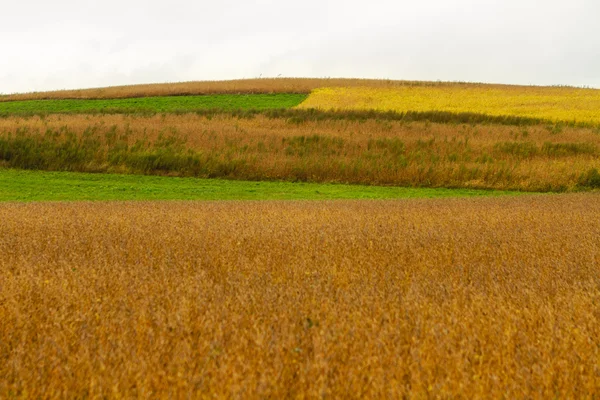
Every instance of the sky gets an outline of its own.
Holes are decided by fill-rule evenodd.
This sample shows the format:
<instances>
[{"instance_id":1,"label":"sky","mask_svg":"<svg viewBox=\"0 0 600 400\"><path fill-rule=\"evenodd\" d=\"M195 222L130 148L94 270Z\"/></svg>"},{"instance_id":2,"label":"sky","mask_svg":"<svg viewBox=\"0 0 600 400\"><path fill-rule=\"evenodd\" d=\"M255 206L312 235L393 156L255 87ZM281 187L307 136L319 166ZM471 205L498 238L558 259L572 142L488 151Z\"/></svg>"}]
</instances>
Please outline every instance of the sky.
<instances>
[{"instance_id":1,"label":"sky","mask_svg":"<svg viewBox=\"0 0 600 400\"><path fill-rule=\"evenodd\" d=\"M301 1L267 0L250 1L238 0L101 0L21 0L3 2L0 18L0 93L10 93L108 86L130 84L270 77L342 77L548 85L568 85L600 88L600 1L596 0L374 0L366 1L338 0L305 0Z\"/></svg>"}]
</instances>

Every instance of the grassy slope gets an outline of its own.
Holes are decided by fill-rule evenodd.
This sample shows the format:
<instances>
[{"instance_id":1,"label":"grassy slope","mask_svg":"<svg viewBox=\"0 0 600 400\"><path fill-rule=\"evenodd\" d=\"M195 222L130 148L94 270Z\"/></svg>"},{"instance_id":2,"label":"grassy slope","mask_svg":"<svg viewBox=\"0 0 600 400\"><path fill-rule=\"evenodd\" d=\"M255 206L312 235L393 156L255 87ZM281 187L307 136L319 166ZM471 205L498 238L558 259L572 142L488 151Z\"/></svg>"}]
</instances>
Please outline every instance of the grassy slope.
<instances>
[{"instance_id":1,"label":"grassy slope","mask_svg":"<svg viewBox=\"0 0 600 400\"><path fill-rule=\"evenodd\" d=\"M0 102L0 114L9 115L43 113L81 113L114 112L163 112L190 111L211 109L228 110L251 109L263 110L268 109L290 108L300 104L307 96L303 94L262 94L234 95L218 94L216 95L194 96L175 96L122 99L76 100L69 99L63 100L37 100Z\"/></svg>"},{"instance_id":2,"label":"grassy slope","mask_svg":"<svg viewBox=\"0 0 600 400\"><path fill-rule=\"evenodd\" d=\"M91 200L223 200L314 199L378 199L489 196L507 194L514 194L518 192L488 191L457 189L423 189L392 187L360 186L356 185L234 181L223 180L110 174L94 174L63 172L47 172L0 169L0 201Z\"/></svg>"},{"instance_id":3,"label":"grassy slope","mask_svg":"<svg viewBox=\"0 0 600 400\"><path fill-rule=\"evenodd\" d=\"M320 117L332 117L321 111L330 109L345 110L343 118L357 118L351 111L363 111L357 117L364 118L364 111L378 110L370 117L380 119L429 120L436 122L500 123L513 125L547 123L596 124L600 122L598 107L600 90L562 87L521 86L492 84L351 79L281 78L221 81L189 82L141 85L0 95L0 116L58 113L116 113L218 110L222 112L253 109L266 110L296 107L321 109Z\"/></svg>"}]
</instances>

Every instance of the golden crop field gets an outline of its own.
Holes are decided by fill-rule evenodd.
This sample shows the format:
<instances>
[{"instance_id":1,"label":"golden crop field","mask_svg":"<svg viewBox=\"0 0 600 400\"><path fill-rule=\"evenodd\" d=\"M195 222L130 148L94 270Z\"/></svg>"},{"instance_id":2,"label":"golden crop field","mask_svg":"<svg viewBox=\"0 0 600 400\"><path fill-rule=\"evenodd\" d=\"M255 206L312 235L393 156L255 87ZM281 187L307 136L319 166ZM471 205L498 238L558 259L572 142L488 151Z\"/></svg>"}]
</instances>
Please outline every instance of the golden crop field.
<instances>
[{"instance_id":1,"label":"golden crop field","mask_svg":"<svg viewBox=\"0 0 600 400\"><path fill-rule=\"evenodd\" d=\"M342 110L359 109L406 112L411 111L442 111L456 113L478 113L497 116L508 115L536 118L557 122L578 122L600 124L600 90L557 87L531 87L455 85L451 86L411 86L390 88L380 87L331 87L315 89L308 98L298 108L338 109Z\"/></svg>"},{"instance_id":2,"label":"golden crop field","mask_svg":"<svg viewBox=\"0 0 600 400\"><path fill-rule=\"evenodd\" d=\"M52 115L45 117L10 117L0 119L0 159L4 153L21 155L4 162L5 166L17 168L62 169L89 172L117 172L230 178L235 179L334 182L412 186L475 188L535 191L571 191L586 187L600 187L600 176L591 180L591 172L600 170L600 136L597 129L547 126L522 126L447 124L418 122L363 120L359 121L343 120L297 121L292 118L270 118L263 115L246 118L217 115L209 117L194 114L174 115L167 114L151 116L117 115ZM164 160L153 165L152 160Z\"/></svg>"},{"instance_id":3,"label":"golden crop field","mask_svg":"<svg viewBox=\"0 0 600 400\"><path fill-rule=\"evenodd\" d=\"M0 210L0 398L104 398L108 397L193 398L596 398L600 397L600 196L592 194L522 196L517 198L390 201L289 202L4 203Z\"/></svg>"},{"instance_id":4,"label":"golden crop field","mask_svg":"<svg viewBox=\"0 0 600 400\"><path fill-rule=\"evenodd\" d=\"M507 85L495 85L472 83L415 81L362 79L324 78L262 78L258 79L248 79L217 81L200 81L119 86L97 88L43 92L20 93L8 95L0 95L0 101L55 99L102 99L180 95L225 94L274 93L309 93L315 89L325 87L356 87L391 88L409 86L434 86L503 87ZM523 86L510 86L518 88Z\"/></svg>"}]
</instances>

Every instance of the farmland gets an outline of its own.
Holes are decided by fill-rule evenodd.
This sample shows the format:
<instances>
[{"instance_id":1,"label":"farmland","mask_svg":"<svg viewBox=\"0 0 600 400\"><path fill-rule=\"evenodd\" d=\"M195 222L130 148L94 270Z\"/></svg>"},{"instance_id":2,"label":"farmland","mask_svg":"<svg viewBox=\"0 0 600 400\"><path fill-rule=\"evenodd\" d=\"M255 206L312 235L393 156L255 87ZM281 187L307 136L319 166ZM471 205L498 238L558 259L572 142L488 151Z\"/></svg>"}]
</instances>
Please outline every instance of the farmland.
<instances>
[{"instance_id":1,"label":"farmland","mask_svg":"<svg viewBox=\"0 0 600 400\"><path fill-rule=\"evenodd\" d=\"M348 88L336 87L316 89L300 107L305 108L316 108L350 110L371 110L405 112L429 112L434 111L456 113L469 112L497 116L509 115L539 119L555 122L586 123L596 125L600 124L600 90L589 89L541 87L517 88L513 87L457 86L408 86L395 88L352 87Z\"/></svg>"},{"instance_id":2,"label":"farmland","mask_svg":"<svg viewBox=\"0 0 600 400\"><path fill-rule=\"evenodd\" d=\"M75 114L88 113L147 113L188 112L202 110L229 110L252 109L258 110L267 109L288 108L300 104L307 96L300 94L256 94L238 95L216 94L215 95L193 96L176 96L110 99L76 100L71 99L59 100L39 100L0 102L0 115L27 115L57 113L70 113Z\"/></svg>"},{"instance_id":3,"label":"farmland","mask_svg":"<svg viewBox=\"0 0 600 400\"><path fill-rule=\"evenodd\" d=\"M337 119L313 120L261 115L242 117L227 115L168 114L147 116L133 115L52 115L45 117L8 117L0 120L0 165L13 168L65 171L125 173L254 180L380 185L533 191L575 191L600 187L600 135L595 128L559 127L552 125L517 126L490 124L456 124L378 120L374 119L355 120Z\"/></svg>"},{"instance_id":4,"label":"farmland","mask_svg":"<svg viewBox=\"0 0 600 400\"><path fill-rule=\"evenodd\" d=\"M282 202L213 202L7 203L0 205L0 268L2 279L0 298L0 397L193 397L294 398L298 397L377 398L425 397L592 398L600 394L600 316L597 311L600 293L599 197L590 193L548 196L390 201Z\"/></svg>"},{"instance_id":5,"label":"farmland","mask_svg":"<svg viewBox=\"0 0 600 400\"><path fill-rule=\"evenodd\" d=\"M350 79L255 79L128 86L0 95L0 398L600 398L600 141L600 92L592 89Z\"/></svg>"}]
</instances>

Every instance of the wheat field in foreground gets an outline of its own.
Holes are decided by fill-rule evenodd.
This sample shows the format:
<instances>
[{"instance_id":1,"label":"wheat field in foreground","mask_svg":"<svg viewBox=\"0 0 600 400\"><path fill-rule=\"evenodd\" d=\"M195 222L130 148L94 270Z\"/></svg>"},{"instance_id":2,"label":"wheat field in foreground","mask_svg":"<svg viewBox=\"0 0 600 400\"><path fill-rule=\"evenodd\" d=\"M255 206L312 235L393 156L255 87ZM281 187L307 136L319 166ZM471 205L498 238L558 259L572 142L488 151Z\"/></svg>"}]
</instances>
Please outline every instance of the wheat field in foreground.
<instances>
[{"instance_id":1,"label":"wheat field in foreground","mask_svg":"<svg viewBox=\"0 0 600 400\"><path fill-rule=\"evenodd\" d=\"M0 209L0 398L110 397L181 398L197 397L262 398L430 398L594 398L600 394L600 196L592 194L533 195L516 198L388 201L289 202L5 203Z\"/></svg>"},{"instance_id":2,"label":"wheat field in foreground","mask_svg":"<svg viewBox=\"0 0 600 400\"><path fill-rule=\"evenodd\" d=\"M370 110L406 112L422 112L435 111L457 113L477 113L496 116L508 115L522 117L537 118L554 122L585 123L596 125L600 123L600 90L590 89L555 87L530 87L470 85L448 86L363 87L339 87L317 88L298 108L309 108L351 110Z\"/></svg>"}]
</instances>

